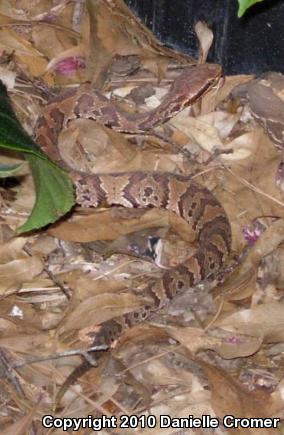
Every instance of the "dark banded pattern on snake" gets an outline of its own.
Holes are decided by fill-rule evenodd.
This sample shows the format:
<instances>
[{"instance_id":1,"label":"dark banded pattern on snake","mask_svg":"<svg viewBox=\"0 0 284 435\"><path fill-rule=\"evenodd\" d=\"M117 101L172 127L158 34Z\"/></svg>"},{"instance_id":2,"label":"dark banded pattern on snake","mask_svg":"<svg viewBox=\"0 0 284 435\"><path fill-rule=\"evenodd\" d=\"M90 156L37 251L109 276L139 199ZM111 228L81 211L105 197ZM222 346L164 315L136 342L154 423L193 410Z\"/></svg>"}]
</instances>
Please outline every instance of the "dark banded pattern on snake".
<instances>
[{"instance_id":1,"label":"dark banded pattern on snake","mask_svg":"<svg viewBox=\"0 0 284 435\"><path fill-rule=\"evenodd\" d=\"M124 329L140 322L177 295L206 279L213 279L224 263L230 251L231 245L231 228L226 214L223 208L211 192L188 177L169 173L141 172L85 175L70 169L76 188L77 203L87 207L97 207L101 205L118 205L131 208L145 208L154 207L169 210L180 216L193 227L199 247L188 260L163 274L162 278L147 287L144 292L152 302L135 311L103 323L98 329L94 341L94 345L106 344L110 347L121 335ZM86 92L86 87L58 98L47 106L39 120L36 136L37 141L48 155L64 165L56 146L58 134L70 120L80 117L94 119L119 131L129 132L149 130L164 122L188 105L194 103L209 88L216 83L221 74L221 68L216 65L200 65L194 68L186 69L176 80L165 98L158 108L147 113L131 115L124 112L97 91ZM90 365L86 362L76 370L65 382L59 394L60 398L66 390Z\"/></svg>"}]
</instances>

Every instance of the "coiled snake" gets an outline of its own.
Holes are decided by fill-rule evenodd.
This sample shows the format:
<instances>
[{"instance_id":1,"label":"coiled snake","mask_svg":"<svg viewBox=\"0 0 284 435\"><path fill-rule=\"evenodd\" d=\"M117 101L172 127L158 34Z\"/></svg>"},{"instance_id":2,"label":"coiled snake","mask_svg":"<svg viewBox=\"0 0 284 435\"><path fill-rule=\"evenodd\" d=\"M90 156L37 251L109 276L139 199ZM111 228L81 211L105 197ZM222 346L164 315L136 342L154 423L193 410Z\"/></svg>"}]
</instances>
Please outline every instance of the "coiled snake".
<instances>
[{"instance_id":1,"label":"coiled snake","mask_svg":"<svg viewBox=\"0 0 284 435\"><path fill-rule=\"evenodd\" d=\"M176 295L204 280L214 278L226 260L231 248L231 227L224 209L210 191L187 177L169 173L141 172L101 174L88 175L69 170L76 186L76 200L82 206L97 207L101 204L116 205L133 208L142 208L155 207L173 211L191 225L196 235L199 247L193 255L183 263L172 269L165 271L161 279L148 286L144 292L153 302L135 311L107 321L100 326L95 338L94 345L104 344L111 346L121 335L124 329L142 321ZM73 119L80 118L94 119L118 131L127 132L145 132L166 121L188 105L192 104L220 79L221 69L218 65L205 64L185 69L172 85L168 93L160 105L150 112L139 114L130 114L125 112L97 91L89 89L85 86L59 97L46 106L38 122L36 138L42 149L52 158L63 164L56 145L59 132ZM73 381L90 365L86 362L72 373L61 390L60 396Z\"/></svg>"}]
</instances>

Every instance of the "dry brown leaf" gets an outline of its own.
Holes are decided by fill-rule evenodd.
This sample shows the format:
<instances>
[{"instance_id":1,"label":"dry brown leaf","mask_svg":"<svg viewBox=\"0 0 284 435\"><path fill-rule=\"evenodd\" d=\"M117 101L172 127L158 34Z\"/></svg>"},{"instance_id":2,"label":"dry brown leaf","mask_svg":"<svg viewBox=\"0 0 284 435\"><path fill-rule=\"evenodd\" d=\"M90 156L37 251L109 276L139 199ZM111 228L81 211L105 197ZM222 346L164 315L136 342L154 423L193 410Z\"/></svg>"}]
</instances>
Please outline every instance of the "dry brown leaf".
<instances>
[{"instance_id":1,"label":"dry brown leaf","mask_svg":"<svg viewBox=\"0 0 284 435\"><path fill-rule=\"evenodd\" d=\"M32 258L26 257L22 251L27 240L23 238L7 240L4 236L0 251L0 276L2 270L2 283L23 288L21 292L2 298L0 318L1 345L13 351L43 354L70 346L70 340L108 319L134 309L142 303L142 298L120 292L125 289L125 275L132 276L133 270L126 261L119 277L114 270L124 262L117 256L111 257L112 265L97 258L87 274L81 269L66 273L56 274L66 265L68 270L70 256L59 260L57 255L63 244L57 243L53 245L34 244L34 237L27 238ZM160 44L126 7L122 0L87 0L88 13L82 18L82 3L65 1L55 5L50 2L36 2L32 9L28 0L18 3L12 0L0 4L0 18L0 51L10 54L15 49L14 61L9 64L10 74L1 67L0 76L9 78L10 87L14 87L14 77L27 75L27 80L39 77L48 83L79 82L85 77L76 73L67 78L62 77L58 62L87 53L87 74L99 86L104 84L108 68L115 54L137 54L141 65L159 79L163 78L169 61L173 59L179 63L189 62L189 58L172 52ZM205 174L204 183L211 188L228 212L233 229L234 246L239 254L246 242L241 234L242 227L259 215L283 216L284 201L280 190L275 186L275 175L280 159L273 146L259 127L255 126L242 108L225 100L234 86L246 82L251 76L234 76L226 79L224 86L207 94L192 112L203 114L196 118L188 118L187 112L182 114L186 126L183 132L175 131L171 139L182 146L191 140L194 154L199 162L204 161L217 145L223 151L233 148L233 153L223 156L199 170ZM255 361L262 356L262 342L283 342L283 304L270 302L248 308L248 297L253 296L252 301L256 300L256 271L260 260L275 249L283 238L283 225L281 220L272 224L255 245L241 267L226 283L231 293L223 295L225 301L214 324L223 327L205 331L195 328L160 328L159 332L141 325L139 330L130 330L124 342L126 351L129 337L145 352L148 338L160 349L161 338L167 341L164 330L168 331L193 353L203 349L211 349L218 353L217 364L225 359L246 357L242 364L249 364L254 360L249 356L255 353ZM273 395L256 396L248 394L229 378L226 372L208 366L207 372L212 385L213 397L188 370L171 371L161 358L148 363L149 371L143 373L137 357L134 373L151 390L155 384L155 394L147 393L153 401L151 412L156 415L169 414L176 417L189 415L214 414L231 413L235 415L245 410L247 416L259 416L275 413L277 400L283 406L283 386L279 383L271 407L269 400ZM82 120L63 133L62 155L66 152L74 165L90 172L106 172L120 170L152 170L185 172L191 163L184 155L173 152L169 143L163 151L157 139L143 140L144 148L135 148L119 134ZM62 222L50 230L53 236L80 242L101 239L113 240L122 235L146 228L174 226L179 234L187 233L186 240L191 241L192 235L188 228L172 217L153 210L134 214L128 210L88 211L75 209L73 218ZM103 397L99 397L97 387L102 376L97 376L93 390L101 403L80 400L85 407L82 415L93 414L94 407L104 414L103 406L113 414L126 410L132 414L131 397L139 396L141 388L133 385L130 390L125 378L116 376L117 371L110 369ZM46 395L53 387L52 365L43 363L20 370L28 399L22 405L15 393L8 397L7 404L21 416L41 394ZM13 228L30 210L33 198L31 178L26 176L16 194L11 215L1 214L4 224ZM51 280L33 279L43 270L39 256L51 254L49 258L51 270L55 271L55 281L70 287L73 292L65 317L59 324L68 303ZM203 27L198 30L204 61L213 36ZM68 336L69 344L51 338L54 331ZM146 265L136 280L139 286L149 270ZM15 99L27 116L33 112ZM274 291L274 299L266 297L266 301L275 300L276 295L281 298L281 288ZM55 79L45 69L49 67L58 73ZM226 161L231 164L225 172L215 169L226 165ZM30 23L31 19L50 21L44 24ZM212 113L219 102L223 102L220 111ZM41 408L51 408L50 397ZM51 335L40 332L46 328L52 328ZM273 367L277 366L277 359L269 361ZM76 141L82 145L80 149L73 147ZM216 294L226 291L224 287L216 290ZM22 428L13 425L12 433ZM81 24L81 36L72 29L79 30ZM30 123L25 121L28 126L34 125L34 119ZM210 324L207 312L205 323ZM71 411L77 415L76 405ZM233 305L227 301L240 301ZM19 17L25 20L19 25ZM160 88L155 98L161 95ZM172 428L164 432L172 433ZM27 279L31 284L25 285Z\"/></svg>"},{"instance_id":2,"label":"dry brown leaf","mask_svg":"<svg viewBox=\"0 0 284 435\"><path fill-rule=\"evenodd\" d=\"M240 115L237 113L229 113L226 111L216 110L213 112L207 113L198 117L199 120L214 126L216 127L222 140L226 139L232 131L236 124L240 120Z\"/></svg>"},{"instance_id":3,"label":"dry brown leaf","mask_svg":"<svg viewBox=\"0 0 284 435\"><path fill-rule=\"evenodd\" d=\"M255 337L263 337L265 342L270 343L282 342L284 339L284 304L280 302L274 302L270 303L258 305L249 309L242 309L222 319L216 320L216 325L217 325L229 331L235 332L238 334L248 334Z\"/></svg>"},{"instance_id":4,"label":"dry brown leaf","mask_svg":"<svg viewBox=\"0 0 284 435\"><path fill-rule=\"evenodd\" d=\"M180 60L186 59L188 63L193 60L188 56L176 53L162 45L146 27L136 17L127 7L125 3L121 0L114 0L111 2L92 0L87 0L87 6L90 23L90 34L89 45L90 53L87 65L87 75L99 88L105 80L105 73L107 68L111 61L113 54L128 55L136 54L140 55L143 62L148 62L152 60L157 64L162 60L162 70L164 67L165 58ZM112 32L109 31L109 22L115 21L116 25L112 27Z\"/></svg>"},{"instance_id":5,"label":"dry brown leaf","mask_svg":"<svg viewBox=\"0 0 284 435\"><path fill-rule=\"evenodd\" d=\"M266 230L259 238L253 247L247 258L246 264L252 263L252 265L257 265L261 259L269 254L275 250L283 242L284 238L284 222L281 218L271 224Z\"/></svg>"},{"instance_id":6,"label":"dry brown leaf","mask_svg":"<svg viewBox=\"0 0 284 435\"><path fill-rule=\"evenodd\" d=\"M217 416L222 419L225 415L232 415L236 417L258 417L256 418L266 417L268 412L267 410L269 403L269 395L267 394L260 395L247 392L225 372L208 364L201 363L202 366L207 375L211 385L212 397L212 406ZM244 429L238 428L235 433L245 435L249 433L255 434L255 429ZM267 429L261 429L261 433L268 434L278 433L278 431Z\"/></svg>"},{"instance_id":7,"label":"dry brown leaf","mask_svg":"<svg viewBox=\"0 0 284 435\"><path fill-rule=\"evenodd\" d=\"M19 35L11 28L2 28L0 31L0 49L8 52L15 51L15 57L19 63L24 68L28 70L30 75L35 77L44 76L46 71L47 61L38 50L37 51L30 42ZM46 80L50 75L51 74L46 74Z\"/></svg>"},{"instance_id":8,"label":"dry brown leaf","mask_svg":"<svg viewBox=\"0 0 284 435\"><path fill-rule=\"evenodd\" d=\"M111 277L106 278L96 279L88 274L83 274L81 270L74 270L69 272L61 274L57 276L58 281L66 284L72 289L73 293L72 303L74 297L77 301L81 301L95 295L105 293L118 293L124 289L125 289L125 281L116 279Z\"/></svg>"},{"instance_id":9,"label":"dry brown leaf","mask_svg":"<svg viewBox=\"0 0 284 435\"><path fill-rule=\"evenodd\" d=\"M217 298L221 297L226 301L241 301L251 297L257 290L257 284L258 266L261 259L267 253L274 250L275 246L270 244L268 235L267 242L263 244L260 240L256 243L260 243L263 246L262 255L259 256L261 249L256 248L256 253L254 253L255 246L251 248L247 256L246 255L240 265L230 274L225 278L227 278L223 284L218 286L217 293ZM244 245L244 238L237 239L239 245L235 248L242 250ZM233 304L232 311L234 312L236 308ZM241 231L238 227L235 231ZM280 234L279 239L280 241Z\"/></svg>"},{"instance_id":10,"label":"dry brown leaf","mask_svg":"<svg viewBox=\"0 0 284 435\"><path fill-rule=\"evenodd\" d=\"M197 118L190 117L184 118L183 114L179 114L170 122L176 127L183 132L189 137L196 143L204 149L208 151L212 151L215 146L222 149L223 145L218 132L217 128L208 122L209 121L207 118L206 122ZM211 122L213 122L213 115L211 118Z\"/></svg>"},{"instance_id":11,"label":"dry brown leaf","mask_svg":"<svg viewBox=\"0 0 284 435\"><path fill-rule=\"evenodd\" d=\"M38 331L42 324L41 319L41 312L37 309L31 304L25 302L27 301L21 301L21 298L12 294L3 298L0 307L0 315L11 319L11 324L3 333L3 338L9 336L10 332L14 331L13 323L18 328L16 329L17 333L25 331L30 333L31 332Z\"/></svg>"},{"instance_id":12,"label":"dry brown leaf","mask_svg":"<svg viewBox=\"0 0 284 435\"><path fill-rule=\"evenodd\" d=\"M60 53L62 55L66 50L71 49L75 49L74 45L76 41L68 35L63 35L62 32L58 32L54 29L46 26L40 26L33 29L32 35L34 44L38 51L49 59L53 59L57 55Z\"/></svg>"},{"instance_id":13,"label":"dry brown leaf","mask_svg":"<svg viewBox=\"0 0 284 435\"><path fill-rule=\"evenodd\" d=\"M194 28L197 37L199 42L199 52L200 50L199 57L199 63L205 63L208 55L208 53L212 44L214 36L212 30L208 27L206 23L204 22L198 21L200 22L197 22Z\"/></svg>"},{"instance_id":14,"label":"dry brown leaf","mask_svg":"<svg viewBox=\"0 0 284 435\"><path fill-rule=\"evenodd\" d=\"M280 381L275 391L271 395L271 405L269 411L270 411L270 415L279 415L279 416L283 421L284 415L284 376Z\"/></svg>"},{"instance_id":15,"label":"dry brown leaf","mask_svg":"<svg viewBox=\"0 0 284 435\"><path fill-rule=\"evenodd\" d=\"M23 282L32 280L35 276L39 275L42 271L43 267L42 260L38 257L35 256L31 257L13 260L5 264L0 264L0 282L1 280L0 289L0 293L3 294L8 291L14 291L16 287L23 284Z\"/></svg>"},{"instance_id":16,"label":"dry brown leaf","mask_svg":"<svg viewBox=\"0 0 284 435\"><path fill-rule=\"evenodd\" d=\"M274 148L269 140L263 135L259 134L255 134L256 146L250 149L250 156L245 159L237 161L231 163L230 168L225 165L227 170L227 174L223 172L223 184L225 188L218 197L228 213L233 233L233 238L234 248L237 252L241 252L246 243L242 231L243 227L258 217L269 216L282 217L284 212L284 202L280 191L276 188L274 180L276 170L279 163L279 158ZM263 163L265 160L265 172L263 169ZM280 241L280 237L276 235L274 236ZM252 267L250 262L247 267ZM245 261L242 265L246 265Z\"/></svg>"},{"instance_id":17,"label":"dry brown leaf","mask_svg":"<svg viewBox=\"0 0 284 435\"><path fill-rule=\"evenodd\" d=\"M222 343L217 343L215 348L210 348L219 354L222 358L227 359L239 358L244 357L244 358L255 354L260 348L263 342L262 337L258 337L242 334L239 334L228 336L226 340L222 340Z\"/></svg>"},{"instance_id":18,"label":"dry brown leaf","mask_svg":"<svg viewBox=\"0 0 284 435\"><path fill-rule=\"evenodd\" d=\"M91 172L102 173L127 170L130 161L135 155L135 148L121 135L93 121L82 119L71 122L69 127L63 131L59 138L59 149L62 157L71 168L87 172ZM82 145L78 148L78 142Z\"/></svg>"},{"instance_id":19,"label":"dry brown leaf","mask_svg":"<svg viewBox=\"0 0 284 435\"><path fill-rule=\"evenodd\" d=\"M253 131L248 133L242 134L226 144L226 146L222 149L227 150L233 150L228 154L223 154L221 159L225 162L229 162L247 159L254 153L257 143L255 140L255 135Z\"/></svg>"},{"instance_id":20,"label":"dry brown leaf","mask_svg":"<svg viewBox=\"0 0 284 435\"><path fill-rule=\"evenodd\" d=\"M69 313L63 321L59 330L60 334L88 327L91 325L99 325L105 321L129 312L133 311L141 306L145 300L143 301L135 295L119 293L121 294L102 294L90 297L82 302Z\"/></svg>"},{"instance_id":21,"label":"dry brown leaf","mask_svg":"<svg viewBox=\"0 0 284 435\"><path fill-rule=\"evenodd\" d=\"M257 271L256 268L250 267L252 268L244 268L246 270L238 269L232 274L228 278L223 285L218 287L218 292L228 301L239 301L250 297L255 292L256 288Z\"/></svg>"},{"instance_id":22,"label":"dry brown leaf","mask_svg":"<svg viewBox=\"0 0 284 435\"><path fill-rule=\"evenodd\" d=\"M70 240L80 242L88 242L98 240L114 240L121 236L135 231L139 231L145 228L165 227L169 226L169 219L166 213L155 209L146 212L141 215L141 213L135 213L133 217L123 211L120 212L114 209L108 209L110 210L90 211L86 216L82 215L76 215L67 220L60 223L52 227L49 231L50 234L64 240Z\"/></svg>"},{"instance_id":23,"label":"dry brown leaf","mask_svg":"<svg viewBox=\"0 0 284 435\"><path fill-rule=\"evenodd\" d=\"M223 332L220 337L218 335L214 336L212 332L209 334L199 329L189 327L183 328L167 327L166 329L168 333L194 354L201 350L210 349L218 353L222 358L231 359L241 357L246 357L255 353L260 347L262 343L262 338L253 336L237 334L233 336L224 331Z\"/></svg>"},{"instance_id":24,"label":"dry brown leaf","mask_svg":"<svg viewBox=\"0 0 284 435\"><path fill-rule=\"evenodd\" d=\"M180 343L188 348L192 353L196 353L202 349L214 349L218 345L220 345L221 339L215 337L209 336L203 331L201 329L188 327L182 328L168 327L166 328L170 335L180 342Z\"/></svg>"},{"instance_id":25,"label":"dry brown leaf","mask_svg":"<svg viewBox=\"0 0 284 435\"><path fill-rule=\"evenodd\" d=\"M45 70L51 74L52 71L60 61L69 58L83 57L85 53L85 47L81 44L76 46L76 39L68 34L46 26L42 26L38 27L34 27L32 35L35 46L42 54L46 56L49 60ZM85 82L85 71L81 67L73 70L73 74L58 74L56 78L57 83L63 85L70 82Z\"/></svg>"},{"instance_id":26,"label":"dry brown leaf","mask_svg":"<svg viewBox=\"0 0 284 435\"><path fill-rule=\"evenodd\" d=\"M254 77L251 75L236 75L232 76L226 76L223 85L220 87L216 96L216 103L215 101L216 106L220 104L220 102L224 101L235 87L245 83L251 80ZM207 98L205 94L205 99Z\"/></svg>"},{"instance_id":27,"label":"dry brown leaf","mask_svg":"<svg viewBox=\"0 0 284 435\"><path fill-rule=\"evenodd\" d=\"M59 147L60 153L63 159L70 167L84 172L101 173L131 171L137 171L141 170L148 171L154 170L165 171L175 171L177 168L182 169L183 160L182 156L171 153L166 153L162 150L140 149L129 143L121 134L111 130L93 121L84 119L80 119L70 123L69 127L60 134L59 141ZM77 144L80 143L80 148Z\"/></svg>"},{"instance_id":28,"label":"dry brown leaf","mask_svg":"<svg viewBox=\"0 0 284 435\"><path fill-rule=\"evenodd\" d=\"M0 345L13 352L21 353L25 355L27 354L31 354L35 355L36 350L42 347L44 348L48 342L48 338L49 338L48 334L44 333L37 333L31 334L27 331L24 333L17 332L12 334L12 331L7 330L4 336L0 340ZM7 333L7 337L5 336Z\"/></svg>"},{"instance_id":29,"label":"dry brown leaf","mask_svg":"<svg viewBox=\"0 0 284 435\"><path fill-rule=\"evenodd\" d=\"M0 2L0 20L1 24L13 23L16 21L15 20L23 18L23 10L16 8L11 7L11 1L7 0Z\"/></svg>"},{"instance_id":30,"label":"dry brown leaf","mask_svg":"<svg viewBox=\"0 0 284 435\"><path fill-rule=\"evenodd\" d=\"M5 85L9 90L14 89L16 77L16 73L5 68L0 66L0 79Z\"/></svg>"},{"instance_id":31,"label":"dry brown leaf","mask_svg":"<svg viewBox=\"0 0 284 435\"><path fill-rule=\"evenodd\" d=\"M228 280L228 284L230 288L230 293L225 297L229 300L238 300L243 294L249 296L255 291L255 284L257 268L262 259L276 250L279 245L283 242L284 232L284 223L282 219L278 219L270 224L270 225L259 238L250 250L244 260L234 274ZM223 288L224 294L228 288L226 284ZM241 292L239 292L241 288Z\"/></svg>"},{"instance_id":32,"label":"dry brown leaf","mask_svg":"<svg viewBox=\"0 0 284 435\"><path fill-rule=\"evenodd\" d=\"M24 247L28 239L27 237L19 236L20 237L15 237L0 245L0 265L18 258L27 258L27 254L23 251L23 247Z\"/></svg>"}]
</instances>

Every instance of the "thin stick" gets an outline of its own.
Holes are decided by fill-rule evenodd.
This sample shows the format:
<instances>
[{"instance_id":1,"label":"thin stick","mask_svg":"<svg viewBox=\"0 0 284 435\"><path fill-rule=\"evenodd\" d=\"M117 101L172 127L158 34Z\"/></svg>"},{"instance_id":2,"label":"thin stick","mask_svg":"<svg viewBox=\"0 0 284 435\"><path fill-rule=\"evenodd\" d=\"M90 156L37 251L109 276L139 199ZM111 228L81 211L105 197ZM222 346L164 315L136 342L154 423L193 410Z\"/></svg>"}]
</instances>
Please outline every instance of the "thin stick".
<instances>
[{"instance_id":1,"label":"thin stick","mask_svg":"<svg viewBox=\"0 0 284 435\"><path fill-rule=\"evenodd\" d=\"M283 207L284 207L284 203L281 201L266 193L252 184L242 177L241 177L238 175L225 165L224 164L224 168L232 175L236 178L243 184L248 187L255 192L261 195Z\"/></svg>"},{"instance_id":2,"label":"thin stick","mask_svg":"<svg viewBox=\"0 0 284 435\"><path fill-rule=\"evenodd\" d=\"M78 355L80 355L87 359L90 364L93 365L91 361L90 360L89 355L87 358L87 355L91 352L101 351L105 351L109 349L109 345L98 345L85 349L80 349L72 350L64 352L60 352L52 354L45 356L27 357L24 361L18 362L13 363L10 365L11 369L17 369L29 364L58 359L64 357Z\"/></svg>"}]
</instances>

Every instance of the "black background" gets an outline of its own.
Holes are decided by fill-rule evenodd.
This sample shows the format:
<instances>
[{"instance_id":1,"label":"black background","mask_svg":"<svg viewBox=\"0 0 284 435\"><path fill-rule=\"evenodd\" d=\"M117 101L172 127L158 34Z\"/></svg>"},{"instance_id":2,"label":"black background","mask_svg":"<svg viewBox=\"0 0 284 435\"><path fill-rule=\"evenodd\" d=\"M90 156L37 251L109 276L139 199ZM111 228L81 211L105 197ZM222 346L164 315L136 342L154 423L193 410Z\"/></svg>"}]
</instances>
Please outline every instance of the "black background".
<instances>
[{"instance_id":1,"label":"black background","mask_svg":"<svg viewBox=\"0 0 284 435\"><path fill-rule=\"evenodd\" d=\"M156 35L160 40L168 46L182 51L196 57L198 48L193 25L200 20L205 21L213 31L215 38L208 60L217 62L222 64L226 73L259 73L271 70L284 72L284 0L266 0L262 3L258 3L248 10L242 19L237 19L237 12L238 4L237 0L126 0L127 4Z\"/></svg>"}]
</instances>

